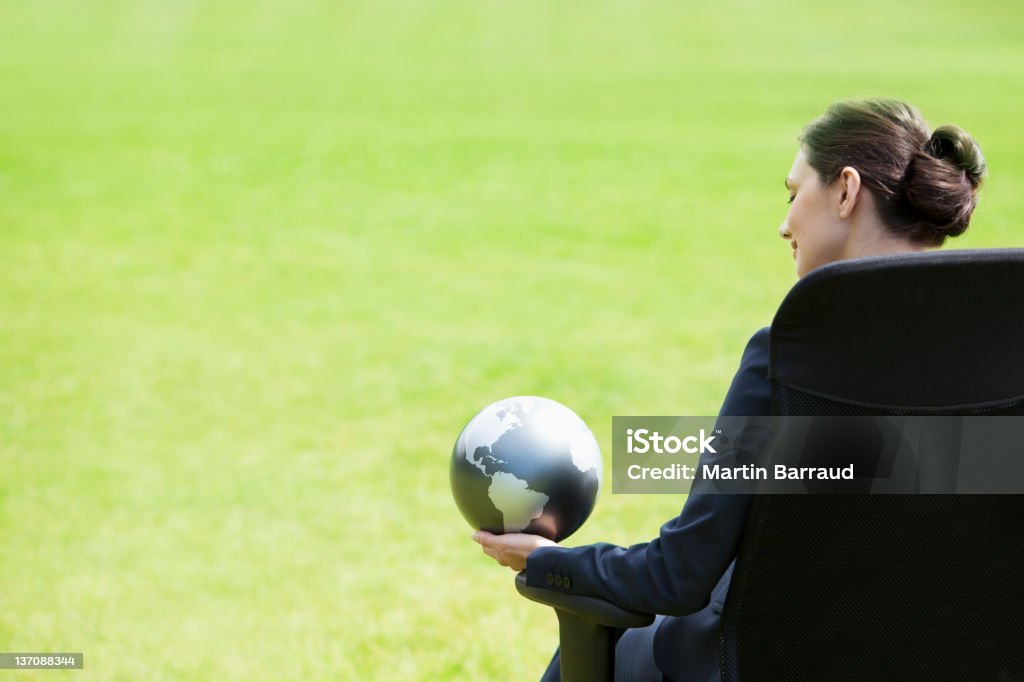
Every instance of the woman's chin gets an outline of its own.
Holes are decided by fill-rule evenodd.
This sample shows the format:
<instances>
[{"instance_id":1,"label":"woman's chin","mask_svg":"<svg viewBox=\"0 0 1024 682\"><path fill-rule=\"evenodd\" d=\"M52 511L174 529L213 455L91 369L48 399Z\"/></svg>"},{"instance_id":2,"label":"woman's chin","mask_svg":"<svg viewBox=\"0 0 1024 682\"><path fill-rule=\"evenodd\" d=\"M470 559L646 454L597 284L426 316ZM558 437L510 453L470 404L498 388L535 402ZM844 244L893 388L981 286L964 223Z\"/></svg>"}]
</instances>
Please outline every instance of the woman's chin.
<instances>
[{"instance_id":1,"label":"woman's chin","mask_svg":"<svg viewBox=\"0 0 1024 682\"><path fill-rule=\"evenodd\" d=\"M799 259L797 250L794 250L793 255L797 277L801 277L805 274L807 269L804 265Z\"/></svg>"}]
</instances>

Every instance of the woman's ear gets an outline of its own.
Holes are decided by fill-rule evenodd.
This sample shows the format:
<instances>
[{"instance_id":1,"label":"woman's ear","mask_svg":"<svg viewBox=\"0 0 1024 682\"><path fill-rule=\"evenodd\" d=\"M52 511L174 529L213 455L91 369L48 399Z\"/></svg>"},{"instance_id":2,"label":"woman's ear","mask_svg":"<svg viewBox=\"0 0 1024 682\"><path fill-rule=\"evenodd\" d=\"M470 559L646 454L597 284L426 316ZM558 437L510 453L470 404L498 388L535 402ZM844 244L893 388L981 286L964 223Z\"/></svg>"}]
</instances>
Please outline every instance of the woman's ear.
<instances>
[{"instance_id":1,"label":"woman's ear","mask_svg":"<svg viewBox=\"0 0 1024 682\"><path fill-rule=\"evenodd\" d=\"M861 196L861 178L859 173L855 168L847 166L841 170L838 180L840 192L839 197L839 215L840 219L846 219L851 216Z\"/></svg>"}]
</instances>

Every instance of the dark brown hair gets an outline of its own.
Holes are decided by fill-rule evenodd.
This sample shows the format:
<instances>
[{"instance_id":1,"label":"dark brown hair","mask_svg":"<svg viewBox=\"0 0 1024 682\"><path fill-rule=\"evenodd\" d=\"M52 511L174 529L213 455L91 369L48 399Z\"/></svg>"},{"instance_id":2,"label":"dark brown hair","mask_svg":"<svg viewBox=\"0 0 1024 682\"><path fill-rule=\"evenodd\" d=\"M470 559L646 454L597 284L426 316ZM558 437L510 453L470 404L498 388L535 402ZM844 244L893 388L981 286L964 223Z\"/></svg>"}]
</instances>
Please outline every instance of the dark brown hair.
<instances>
[{"instance_id":1,"label":"dark brown hair","mask_svg":"<svg viewBox=\"0 0 1024 682\"><path fill-rule=\"evenodd\" d=\"M957 236L966 230L977 201L977 190L986 171L986 164L980 149L971 136L957 126L941 126L932 133L916 107L896 100L871 99L839 102L830 106L823 116L808 125L799 139L805 148L809 164L816 170L823 184L828 185L837 180L844 166L854 167L875 199L880 217L890 230L920 243L933 246L941 245L946 237Z\"/></svg>"}]
</instances>

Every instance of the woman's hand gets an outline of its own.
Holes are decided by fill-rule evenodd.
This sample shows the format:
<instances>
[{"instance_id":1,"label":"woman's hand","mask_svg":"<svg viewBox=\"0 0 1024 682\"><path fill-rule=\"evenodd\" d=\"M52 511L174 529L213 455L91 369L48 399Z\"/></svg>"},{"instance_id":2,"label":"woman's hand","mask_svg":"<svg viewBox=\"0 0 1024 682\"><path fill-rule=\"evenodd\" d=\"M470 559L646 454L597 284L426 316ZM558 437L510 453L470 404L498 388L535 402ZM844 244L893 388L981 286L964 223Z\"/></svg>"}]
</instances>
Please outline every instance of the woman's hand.
<instances>
[{"instance_id":1,"label":"woman's hand","mask_svg":"<svg viewBox=\"0 0 1024 682\"><path fill-rule=\"evenodd\" d=\"M502 566L506 566L517 572L525 569L528 556L537 548L549 546L557 546L554 542L539 535L516 533L497 535L484 531L478 531L472 534L472 539L481 545L484 553L493 558Z\"/></svg>"}]
</instances>

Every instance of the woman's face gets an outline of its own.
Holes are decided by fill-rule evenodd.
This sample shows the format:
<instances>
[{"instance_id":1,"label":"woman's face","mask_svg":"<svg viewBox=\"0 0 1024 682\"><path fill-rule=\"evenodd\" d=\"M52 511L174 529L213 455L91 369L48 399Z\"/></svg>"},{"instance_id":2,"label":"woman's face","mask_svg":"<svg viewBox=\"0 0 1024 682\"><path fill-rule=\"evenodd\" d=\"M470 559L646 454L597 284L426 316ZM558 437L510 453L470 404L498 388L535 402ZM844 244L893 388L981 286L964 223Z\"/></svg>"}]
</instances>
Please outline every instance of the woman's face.
<instances>
[{"instance_id":1,"label":"woman's face","mask_svg":"<svg viewBox=\"0 0 1024 682\"><path fill-rule=\"evenodd\" d=\"M836 186L827 187L822 185L817 173L808 163L803 148L797 154L786 180L786 185L790 195L790 205L785 220L779 228L779 235L791 242L798 278L820 266L843 258L846 244L847 230L839 217L839 205L841 189Z\"/></svg>"}]
</instances>

